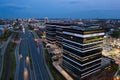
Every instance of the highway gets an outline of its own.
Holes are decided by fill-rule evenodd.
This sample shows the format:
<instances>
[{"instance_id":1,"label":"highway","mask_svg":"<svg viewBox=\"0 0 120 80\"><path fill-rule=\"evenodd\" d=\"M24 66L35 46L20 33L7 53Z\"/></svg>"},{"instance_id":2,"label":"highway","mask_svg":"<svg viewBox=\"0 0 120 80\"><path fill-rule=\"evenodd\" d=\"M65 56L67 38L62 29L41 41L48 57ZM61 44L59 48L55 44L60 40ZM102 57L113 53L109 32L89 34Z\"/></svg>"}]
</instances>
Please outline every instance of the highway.
<instances>
[{"instance_id":1,"label":"highway","mask_svg":"<svg viewBox=\"0 0 120 80\"><path fill-rule=\"evenodd\" d=\"M20 33L21 35L20 34L21 42L19 48L19 57L16 55L17 59L18 57L19 59L20 60L16 59L18 64L17 63L16 71L17 69L15 76L16 74L15 80L51 80L45 66L44 61L44 57L43 52L44 54L43 50L44 50L41 43L40 43L38 48L37 45L31 32L26 28L25 28L23 32L24 33ZM31 63L33 68L31 71L30 64L27 60L27 58L31 58L32 63ZM36 34L34 36L38 37ZM17 48L16 53L17 55L17 49L18 51L17 47L16 50Z\"/></svg>"},{"instance_id":2,"label":"highway","mask_svg":"<svg viewBox=\"0 0 120 80\"><path fill-rule=\"evenodd\" d=\"M18 75L18 80L32 80L31 76L32 78L31 71L29 63L26 62L26 58L29 57L29 50L28 52L29 49L28 48L27 35L26 33L21 33L21 40L22 38L20 46L20 52L19 50L20 55L19 60L20 58L19 71L19 75L18 73L19 77Z\"/></svg>"},{"instance_id":3,"label":"highway","mask_svg":"<svg viewBox=\"0 0 120 80\"><path fill-rule=\"evenodd\" d=\"M21 40L20 44L17 44L15 50L15 56L17 65L16 66L15 76L14 79L17 80L52 80L54 79L50 79L49 74L50 73L46 71L49 69L46 69L45 61L43 60L45 60L44 57L44 49L42 43L40 42L41 43L37 45L31 32L26 28L24 28L23 32L18 33L20 34L19 37ZM1 62L0 67L0 75L2 71L2 65L1 65L3 61L2 60L5 58L1 56L4 56L5 49L6 49L8 44L10 41L12 37L12 35L11 35L8 40L5 44L5 47L0 55L1 59L0 57L1 61L0 61ZM29 57L30 58L31 58L33 70L31 70L30 63ZM38 38L37 34L35 33L34 33L35 34L34 36Z\"/></svg>"},{"instance_id":4,"label":"highway","mask_svg":"<svg viewBox=\"0 0 120 80\"><path fill-rule=\"evenodd\" d=\"M31 32L29 32L29 39L28 40L31 53L33 64L33 65L34 70L35 80L50 80L50 77L49 79L48 74L43 63L43 52L41 48L40 50L40 54L38 51L37 46L35 42L33 37L32 36Z\"/></svg>"},{"instance_id":5,"label":"highway","mask_svg":"<svg viewBox=\"0 0 120 80\"><path fill-rule=\"evenodd\" d=\"M32 33L34 36L34 38L38 40L37 43L38 49L37 47L39 55L41 56L41 60L43 64L46 69L45 74L49 74L45 76L48 76L50 80L54 80L52 75L49 69L45 60L45 56L43 44L41 40L37 34L37 33L33 31Z\"/></svg>"},{"instance_id":6,"label":"highway","mask_svg":"<svg viewBox=\"0 0 120 80\"><path fill-rule=\"evenodd\" d=\"M19 55L19 46L21 45L17 44L15 50L15 56L17 65L16 66L15 77L14 75L15 80L18 80L18 75L19 77L18 73L19 75L19 66L20 62Z\"/></svg>"}]
</instances>

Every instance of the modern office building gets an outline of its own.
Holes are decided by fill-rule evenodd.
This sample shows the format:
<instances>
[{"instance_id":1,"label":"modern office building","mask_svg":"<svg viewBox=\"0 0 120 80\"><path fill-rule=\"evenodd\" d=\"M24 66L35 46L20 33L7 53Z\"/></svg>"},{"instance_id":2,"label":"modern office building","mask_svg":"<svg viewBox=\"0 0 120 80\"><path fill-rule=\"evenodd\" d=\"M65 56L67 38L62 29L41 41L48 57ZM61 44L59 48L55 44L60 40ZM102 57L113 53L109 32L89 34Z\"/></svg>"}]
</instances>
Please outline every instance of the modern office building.
<instances>
[{"instance_id":1,"label":"modern office building","mask_svg":"<svg viewBox=\"0 0 120 80\"><path fill-rule=\"evenodd\" d=\"M94 25L86 25L82 24L82 25L62 24L56 24L52 25L50 24L46 27L47 37L48 41L56 41L57 44L61 46L62 46L63 50L63 61L61 66L69 73L74 76L78 78L79 79L83 78L92 74L96 72L100 71L101 63L101 59L102 51L101 44L103 43L104 31L101 27ZM55 35L57 36L55 36L51 37L51 33ZM50 30L52 31L49 31ZM56 31L56 34L55 33Z\"/></svg>"},{"instance_id":2,"label":"modern office building","mask_svg":"<svg viewBox=\"0 0 120 80\"><path fill-rule=\"evenodd\" d=\"M63 28L66 27L70 27L71 24L55 23L46 23L46 37L48 42L52 43L56 43L61 46L62 42L62 36Z\"/></svg>"},{"instance_id":3,"label":"modern office building","mask_svg":"<svg viewBox=\"0 0 120 80\"><path fill-rule=\"evenodd\" d=\"M56 26L56 44L61 47L62 47L62 34L63 28L60 26Z\"/></svg>"},{"instance_id":4,"label":"modern office building","mask_svg":"<svg viewBox=\"0 0 120 80\"><path fill-rule=\"evenodd\" d=\"M56 44L60 47L62 47L63 37L63 30L64 28L68 28L72 25L70 24L57 24L56 27Z\"/></svg>"},{"instance_id":5,"label":"modern office building","mask_svg":"<svg viewBox=\"0 0 120 80\"><path fill-rule=\"evenodd\" d=\"M49 43L55 43L56 41L56 25L52 24L46 24L46 38Z\"/></svg>"},{"instance_id":6,"label":"modern office building","mask_svg":"<svg viewBox=\"0 0 120 80\"><path fill-rule=\"evenodd\" d=\"M74 26L67 28L63 28L63 34L62 32L63 38L63 43L62 41L63 49L63 60L62 67L68 72L73 75L77 77L78 79L83 78L90 75L91 74L92 74L96 72L100 71L101 63L101 61L102 49L100 45L101 45L103 41L104 31L105 30L102 30L99 26L91 25L93 26L89 25L90 26L85 25L81 25L79 26Z\"/></svg>"}]
</instances>

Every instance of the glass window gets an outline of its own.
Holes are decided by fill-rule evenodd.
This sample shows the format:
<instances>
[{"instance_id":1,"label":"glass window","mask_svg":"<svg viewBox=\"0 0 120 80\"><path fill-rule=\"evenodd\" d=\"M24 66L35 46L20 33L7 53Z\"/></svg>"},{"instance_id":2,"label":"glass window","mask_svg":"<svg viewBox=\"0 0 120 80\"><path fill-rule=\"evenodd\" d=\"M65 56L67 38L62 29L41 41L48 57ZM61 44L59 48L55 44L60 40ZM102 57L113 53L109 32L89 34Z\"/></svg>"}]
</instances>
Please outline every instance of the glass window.
<instances>
[{"instance_id":1,"label":"glass window","mask_svg":"<svg viewBox=\"0 0 120 80\"><path fill-rule=\"evenodd\" d=\"M80 58L68 53L64 53L63 55L77 62L81 64L84 64L91 61L101 58L101 54L100 54L90 57L84 59L80 59Z\"/></svg>"},{"instance_id":2,"label":"glass window","mask_svg":"<svg viewBox=\"0 0 120 80\"><path fill-rule=\"evenodd\" d=\"M67 47L63 45L63 49L76 55L81 57L85 57L93 54L98 53L102 51L102 49L97 49L83 53L77 51L73 49Z\"/></svg>"},{"instance_id":3,"label":"glass window","mask_svg":"<svg viewBox=\"0 0 120 80\"><path fill-rule=\"evenodd\" d=\"M63 66L65 67L74 73L74 74L79 75L80 75L80 71L71 65L69 65L71 64L63 60Z\"/></svg>"},{"instance_id":4,"label":"glass window","mask_svg":"<svg viewBox=\"0 0 120 80\"><path fill-rule=\"evenodd\" d=\"M81 70L91 67L98 64L101 64L101 60L96 61L87 65L83 66L81 66L77 64L72 61L68 60L67 58L63 57L63 61L64 60L68 62Z\"/></svg>"},{"instance_id":5,"label":"glass window","mask_svg":"<svg viewBox=\"0 0 120 80\"><path fill-rule=\"evenodd\" d=\"M85 31L84 34L88 34L99 33L104 32L104 30L94 30L92 31Z\"/></svg>"}]
</instances>

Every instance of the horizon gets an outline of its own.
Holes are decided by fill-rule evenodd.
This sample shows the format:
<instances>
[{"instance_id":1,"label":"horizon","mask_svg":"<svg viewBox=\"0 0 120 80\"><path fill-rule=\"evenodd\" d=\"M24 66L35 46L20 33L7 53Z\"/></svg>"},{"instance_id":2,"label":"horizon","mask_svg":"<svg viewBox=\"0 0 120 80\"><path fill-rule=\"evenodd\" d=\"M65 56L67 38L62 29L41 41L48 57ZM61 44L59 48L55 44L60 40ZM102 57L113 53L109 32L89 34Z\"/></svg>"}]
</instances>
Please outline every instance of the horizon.
<instances>
[{"instance_id":1,"label":"horizon","mask_svg":"<svg viewBox=\"0 0 120 80\"><path fill-rule=\"evenodd\" d=\"M47 17L48 18L50 20L120 20L120 18L69 18L65 17L67 18L55 17L56 18L52 17L48 17L46 15L46 17L21 17L7 18L2 18L0 17L1 20L4 19L2 20L7 19L38 19L42 20L43 18L43 20Z\"/></svg>"},{"instance_id":2,"label":"horizon","mask_svg":"<svg viewBox=\"0 0 120 80\"><path fill-rule=\"evenodd\" d=\"M25 0L27 1L21 0L22 1L16 0L11 0L13 1L5 0L1 0L0 3L1 4L0 7L1 12L0 14L0 18L28 18L33 17L38 18L42 18L46 17L51 18L63 18L80 19L90 19L94 18L107 19L120 19L120 1L118 0L91 0L93 1L89 0L56 0L58 1L54 0L49 1L47 0Z\"/></svg>"}]
</instances>

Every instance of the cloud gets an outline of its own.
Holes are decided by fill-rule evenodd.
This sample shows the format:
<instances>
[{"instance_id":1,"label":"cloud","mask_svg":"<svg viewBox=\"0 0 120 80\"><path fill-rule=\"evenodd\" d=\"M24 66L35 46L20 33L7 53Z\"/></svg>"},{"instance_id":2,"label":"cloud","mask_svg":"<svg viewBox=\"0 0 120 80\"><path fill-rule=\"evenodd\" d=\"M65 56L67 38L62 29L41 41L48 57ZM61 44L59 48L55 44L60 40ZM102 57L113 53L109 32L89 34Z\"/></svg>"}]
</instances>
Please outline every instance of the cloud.
<instances>
[{"instance_id":1,"label":"cloud","mask_svg":"<svg viewBox=\"0 0 120 80\"><path fill-rule=\"evenodd\" d=\"M8 8L12 8L19 9L23 9L30 8L30 6L26 5L19 5L11 3L7 3L9 4L1 4L0 7L6 8L4 7Z\"/></svg>"},{"instance_id":2,"label":"cloud","mask_svg":"<svg viewBox=\"0 0 120 80\"><path fill-rule=\"evenodd\" d=\"M82 2L82 5L85 1L86 3L86 0L68 0L70 1L66 1L66 3L71 4L81 4Z\"/></svg>"},{"instance_id":3,"label":"cloud","mask_svg":"<svg viewBox=\"0 0 120 80\"><path fill-rule=\"evenodd\" d=\"M81 2L77 1L70 1L67 3L72 4L79 4Z\"/></svg>"}]
</instances>

